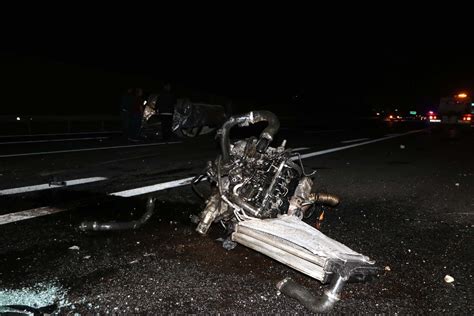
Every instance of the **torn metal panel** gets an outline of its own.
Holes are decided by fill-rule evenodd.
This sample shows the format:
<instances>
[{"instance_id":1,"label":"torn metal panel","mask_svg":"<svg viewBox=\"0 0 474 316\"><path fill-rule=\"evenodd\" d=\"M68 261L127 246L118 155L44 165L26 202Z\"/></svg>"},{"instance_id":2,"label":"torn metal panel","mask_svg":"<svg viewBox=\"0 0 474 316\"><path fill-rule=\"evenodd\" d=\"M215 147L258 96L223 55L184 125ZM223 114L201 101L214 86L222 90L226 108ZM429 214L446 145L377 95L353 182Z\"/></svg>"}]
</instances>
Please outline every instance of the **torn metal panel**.
<instances>
[{"instance_id":1,"label":"torn metal panel","mask_svg":"<svg viewBox=\"0 0 474 316\"><path fill-rule=\"evenodd\" d=\"M232 235L232 239L287 265L324 283L328 281L333 273L337 272L337 264L350 264L355 268L366 268L370 270L374 262L367 257L356 252L339 242L327 236L313 227L299 220L296 216L286 215L282 215L277 218L267 219L256 219L239 222L236 226L235 231Z\"/></svg>"},{"instance_id":2,"label":"torn metal panel","mask_svg":"<svg viewBox=\"0 0 474 316\"><path fill-rule=\"evenodd\" d=\"M374 262L368 257L360 254L354 251L345 245L327 236L320 231L303 222L294 216L282 215L277 218L262 220L251 220L240 222L236 227L244 227L259 232L271 235L277 239L282 239L299 246L299 247L304 248L307 252L322 258L330 258L338 259L342 261L358 261L362 263L373 264Z\"/></svg>"}]
</instances>

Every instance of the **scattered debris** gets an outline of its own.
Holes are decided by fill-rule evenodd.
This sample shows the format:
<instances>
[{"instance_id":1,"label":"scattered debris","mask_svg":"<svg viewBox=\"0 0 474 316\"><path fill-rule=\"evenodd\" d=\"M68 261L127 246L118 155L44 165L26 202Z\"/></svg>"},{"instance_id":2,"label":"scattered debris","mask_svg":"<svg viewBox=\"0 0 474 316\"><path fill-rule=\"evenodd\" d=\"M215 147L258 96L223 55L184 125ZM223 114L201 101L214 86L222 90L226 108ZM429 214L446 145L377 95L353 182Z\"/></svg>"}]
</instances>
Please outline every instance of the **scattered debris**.
<instances>
[{"instance_id":1,"label":"scattered debris","mask_svg":"<svg viewBox=\"0 0 474 316\"><path fill-rule=\"evenodd\" d=\"M51 313L58 308L69 305L69 304L66 298L66 294L65 290L58 286L53 284L41 283L36 284L36 285L19 289L0 289L0 314L3 313L13 312L13 310L24 310L27 312L43 314L46 313ZM14 308L10 308L7 306L17 306Z\"/></svg>"},{"instance_id":2,"label":"scattered debris","mask_svg":"<svg viewBox=\"0 0 474 316\"><path fill-rule=\"evenodd\" d=\"M133 264L138 262L140 260L137 259L135 260L134 260L130 262L129 263L129 264Z\"/></svg>"},{"instance_id":3,"label":"scattered debris","mask_svg":"<svg viewBox=\"0 0 474 316\"><path fill-rule=\"evenodd\" d=\"M75 245L68 248L70 250L79 250L81 249L77 246Z\"/></svg>"},{"instance_id":4,"label":"scattered debris","mask_svg":"<svg viewBox=\"0 0 474 316\"><path fill-rule=\"evenodd\" d=\"M50 186L65 186L67 185L66 181L56 181L54 180L50 182L49 185Z\"/></svg>"},{"instance_id":5,"label":"scattered debris","mask_svg":"<svg viewBox=\"0 0 474 316\"><path fill-rule=\"evenodd\" d=\"M189 217L192 223L197 224L198 224L200 220L199 216L195 215L196 214L191 214Z\"/></svg>"},{"instance_id":6,"label":"scattered debris","mask_svg":"<svg viewBox=\"0 0 474 316\"><path fill-rule=\"evenodd\" d=\"M89 255L85 256L84 255L83 259L89 259L92 257Z\"/></svg>"},{"instance_id":7,"label":"scattered debris","mask_svg":"<svg viewBox=\"0 0 474 316\"><path fill-rule=\"evenodd\" d=\"M405 149L405 145L401 144L400 147L400 149Z\"/></svg>"},{"instance_id":8,"label":"scattered debris","mask_svg":"<svg viewBox=\"0 0 474 316\"><path fill-rule=\"evenodd\" d=\"M237 245L237 243L228 238L229 239L225 239L222 244L223 248L227 250L233 250Z\"/></svg>"},{"instance_id":9,"label":"scattered debris","mask_svg":"<svg viewBox=\"0 0 474 316\"><path fill-rule=\"evenodd\" d=\"M461 185L458 183L454 183L456 184L454 185L459 187Z\"/></svg>"},{"instance_id":10,"label":"scattered debris","mask_svg":"<svg viewBox=\"0 0 474 316\"><path fill-rule=\"evenodd\" d=\"M446 283L450 283L454 282L454 278L452 276L448 275L447 274L444 278L444 280Z\"/></svg>"},{"instance_id":11,"label":"scattered debris","mask_svg":"<svg viewBox=\"0 0 474 316\"><path fill-rule=\"evenodd\" d=\"M181 254L185 252L185 245L183 244L179 244L178 246L177 244L175 251L179 254Z\"/></svg>"},{"instance_id":12,"label":"scattered debris","mask_svg":"<svg viewBox=\"0 0 474 316\"><path fill-rule=\"evenodd\" d=\"M384 270L387 271L391 271L391 268L389 266L385 266Z\"/></svg>"}]
</instances>

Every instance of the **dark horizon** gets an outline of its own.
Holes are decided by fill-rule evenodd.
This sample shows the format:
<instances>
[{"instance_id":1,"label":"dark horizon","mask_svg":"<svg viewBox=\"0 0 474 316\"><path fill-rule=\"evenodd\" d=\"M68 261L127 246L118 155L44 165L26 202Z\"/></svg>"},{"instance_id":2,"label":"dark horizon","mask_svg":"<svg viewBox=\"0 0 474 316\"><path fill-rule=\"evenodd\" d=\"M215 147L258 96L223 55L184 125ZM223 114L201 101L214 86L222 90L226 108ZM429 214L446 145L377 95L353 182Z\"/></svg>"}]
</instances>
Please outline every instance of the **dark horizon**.
<instances>
[{"instance_id":1,"label":"dark horizon","mask_svg":"<svg viewBox=\"0 0 474 316\"><path fill-rule=\"evenodd\" d=\"M249 52L242 48L231 52L214 53L210 47L187 57L173 49L164 53L142 50L117 50L110 48L55 49L54 45L46 49L33 49L12 48L0 50L2 73L2 100L1 114L116 114L118 98L126 87L139 86L150 92L158 92L164 82L171 82L179 94L200 99L212 95L231 99L238 103L267 107L277 112L295 111L292 105L298 105L299 110L313 114L322 113L345 113L364 115L374 109L389 108L424 111L436 105L440 97L464 91L472 94L474 83L474 62L469 56L469 50L451 51L446 47L417 46L397 48L395 44L386 46L368 45L361 42L359 47L352 49L341 45L313 54L305 48L273 50L268 48Z\"/></svg>"}]
</instances>

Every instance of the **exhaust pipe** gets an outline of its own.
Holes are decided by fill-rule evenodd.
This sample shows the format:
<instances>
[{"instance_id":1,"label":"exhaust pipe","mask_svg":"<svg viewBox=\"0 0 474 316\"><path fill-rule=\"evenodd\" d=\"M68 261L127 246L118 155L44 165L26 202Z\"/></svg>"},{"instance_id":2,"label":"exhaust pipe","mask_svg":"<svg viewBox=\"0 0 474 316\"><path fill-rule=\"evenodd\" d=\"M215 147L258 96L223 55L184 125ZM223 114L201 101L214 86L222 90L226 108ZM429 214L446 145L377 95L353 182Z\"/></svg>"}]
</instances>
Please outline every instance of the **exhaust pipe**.
<instances>
[{"instance_id":1,"label":"exhaust pipe","mask_svg":"<svg viewBox=\"0 0 474 316\"><path fill-rule=\"evenodd\" d=\"M339 296L346 281L343 277L337 275L333 280L329 289L325 291L322 297L316 297L307 289L294 281L290 278L285 278L276 285L277 289L284 294L297 300L310 311L314 313L326 313L332 310L335 304L340 300L340 296Z\"/></svg>"},{"instance_id":2,"label":"exhaust pipe","mask_svg":"<svg viewBox=\"0 0 474 316\"><path fill-rule=\"evenodd\" d=\"M315 203L320 203L331 207L335 207L340 203L340 199L336 196L331 194L325 193L311 193L310 198L311 201Z\"/></svg>"},{"instance_id":3,"label":"exhaust pipe","mask_svg":"<svg viewBox=\"0 0 474 316\"><path fill-rule=\"evenodd\" d=\"M112 231L136 229L140 227L144 224L151 218L154 213L155 203L155 199L151 197L147 198L146 211L142 216L142 217L137 220L126 222L96 222L98 221L90 222L82 222L78 229L85 231Z\"/></svg>"}]
</instances>

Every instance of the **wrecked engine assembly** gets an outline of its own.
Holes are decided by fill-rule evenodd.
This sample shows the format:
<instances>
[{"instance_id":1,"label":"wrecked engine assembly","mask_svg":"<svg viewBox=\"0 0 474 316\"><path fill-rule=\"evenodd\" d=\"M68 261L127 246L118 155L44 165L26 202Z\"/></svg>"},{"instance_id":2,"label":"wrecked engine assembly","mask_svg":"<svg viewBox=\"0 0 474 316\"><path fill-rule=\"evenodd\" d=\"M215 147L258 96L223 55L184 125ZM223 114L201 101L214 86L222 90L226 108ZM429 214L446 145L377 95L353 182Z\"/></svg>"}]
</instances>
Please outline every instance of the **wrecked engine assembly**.
<instances>
[{"instance_id":1,"label":"wrecked engine assembly","mask_svg":"<svg viewBox=\"0 0 474 316\"><path fill-rule=\"evenodd\" d=\"M285 139L278 147L270 147L280 126L278 118L270 111L253 111L248 113L231 117L224 123L218 133L222 153L213 161L209 161L203 173L195 177L192 181L194 191L204 198L195 185L206 178L211 185L211 194L206 200L204 210L192 219L199 234L206 235L213 223L220 223L226 230L228 237L223 244L228 249L240 244L263 254L323 283L330 283L329 287L321 297L316 297L308 290L289 278L284 278L276 286L279 291L297 300L312 312L319 313L330 311L339 300L342 290L346 283L353 281L365 281L378 271L374 261L322 233L318 228L324 214L324 209L316 223L316 228L304 221L313 213L315 206L336 207L339 203L339 198L331 194L312 192L313 185L312 174L306 174L299 154L286 147ZM146 212L137 220L126 222L83 222L79 228L84 231L113 231L129 229L137 229L147 222L153 214L155 207L155 199L149 196L146 206ZM230 130L237 126L242 127L266 121L268 124L258 137L253 137L230 142Z\"/></svg>"},{"instance_id":2,"label":"wrecked engine assembly","mask_svg":"<svg viewBox=\"0 0 474 316\"><path fill-rule=\"evenodd\" d=\"M255 250L324 283L332 282L330 287L321 298L314 298L309 291L303 288L290 279L285 279L277 284L277 288L283 293L298 300L312 312L322 312L329 311L339 299L339 295L346 282L353 280L364 280L376 271L373 261L325 235L315 228L302 220L314 205L336 206L340 201L337 197L329 194L312 192L313 181L305 171L299 156L286 147L285 139L277 148L270 145L279 129L279 119L270 111L253 111L243 115L234 116L226 121L219 132L222 153L216 160L208 162L205 172L193 180L193 185L206 178L210 181L212 193L206 201L205 208L195 220L198 234L205 235L213 223L221 223L229 233L232 242L238 243ZM229 135L232 128L236 126L246 126L266 121L268 125L258 138L252 137L231 143Z\"/></svg>"},{"instance_id":3,"label":"wrecked engine assembly","mask_svg":"<svg viewBox=\"0 0 474 316\"><path fill-rule=\"evenodd\" d=\"M279 128L279 121L273 113L266 111L259 112L251 112L245 115L233 117L224 124L220 132L222 154L213 162L209 162L206 175L214 187L214 191L208 201L204 210L201 214L197 230L201 234L206 234L211 224L220 221L225 225L230 226L244 219L261 218L273 218L281 214L295 215L301 219L306 210L317 201L323 201L335 207L339 202L337 197L326 194L319 194L311 193L312 180L304 175L303 165L297 165L292 159L294 155L291 150L285 148L286 140L277 148L268 146ZM263 121L269 121L268 127L261 134L259 139L253 137L230 144L229 135L230 129L236 125L246 126ZM297 193L290 198L292 192Z\"/></svg>"}]
</instances>

